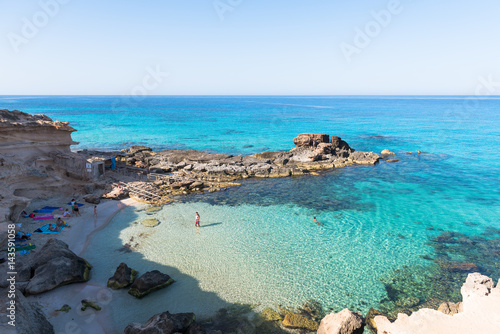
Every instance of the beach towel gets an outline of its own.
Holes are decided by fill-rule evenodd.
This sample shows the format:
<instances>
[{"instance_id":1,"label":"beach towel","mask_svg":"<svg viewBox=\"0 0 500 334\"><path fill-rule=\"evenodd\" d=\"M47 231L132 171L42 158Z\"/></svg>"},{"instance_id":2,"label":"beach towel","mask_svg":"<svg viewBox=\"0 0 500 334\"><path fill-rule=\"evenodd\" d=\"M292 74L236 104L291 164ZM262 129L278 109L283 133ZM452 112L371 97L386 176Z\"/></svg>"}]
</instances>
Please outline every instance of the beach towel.
<instances>
[{"instance_id":1,"label":"beach towel","mask_svg":"<svg viewBox=\"0 0 500 334\"><path fill-rule=\"evenodd\" d=\"M16 252L20 251L27 250L35 249L36 247L36 245L31 244L30 242L29 244L19 245L21 246L16 246L15 249Z\"/></svg>"},{"instance_id":2,"label":"beach towel","mask_svg":"<svg viewBox=\"0 0 500 334\"><path fill-rule=\"evenodd\" d=\"M83 206L85 204L77 203L76 203L78 206L79 207ZM67 205L71 205L71 202L68 202Z\"/></svg>"},{"instance_id":3,"label":"beach towel","mask_svg":"<svg viewBox=\"0 0 500 334\"><path fill-rule=\"evenodd\" d=\"M53 209L45 209L44 208L36 210L33 212L38 213L51 213L55 210Z\"/></svg>"},{"instance_id":4,"label":"beach towel","mask_svg":"<svg viewBox=\"0 0 500 334\"><path fill-rule=\"evenodd\" d=\"M54 219L54 216L52 215L44 215L42 216L34 217L33 220L43 220Z\"/></svg>"},{"instance_id":5,"label":"beach towel","mask_svg":"<svg viewBox=\"0 0 500 334\"><path fill-rule=\"evenodd\" d=\"M52 211L61 209L61 207L54 207L50 206L46 206L41 209L51 210L52 210Z\"/></svg>"},{"instance_id":6,"label":"beach towel","mask_svg":"<svg viewBox=\"0 0 500 334\"><path fill-rule=\"evenodd\" d=\"M49 224L46 224L35 230L34 232L40 233L57 234L60 232L54 231L50 231L49 228ZM65 226L61 226L60 228L61 232L63 230Z\"/></svg>"}]
</instances>

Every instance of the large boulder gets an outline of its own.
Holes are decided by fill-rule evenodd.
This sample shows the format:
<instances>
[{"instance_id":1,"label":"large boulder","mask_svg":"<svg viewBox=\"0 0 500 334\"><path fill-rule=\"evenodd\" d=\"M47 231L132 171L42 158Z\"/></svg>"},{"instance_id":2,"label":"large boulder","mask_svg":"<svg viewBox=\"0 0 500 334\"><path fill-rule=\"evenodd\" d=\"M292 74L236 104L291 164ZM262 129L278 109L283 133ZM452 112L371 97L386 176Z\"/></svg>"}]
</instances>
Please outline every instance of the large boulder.
<instances>
[{"instance_id":1,"label":"large boulder","mask_svg":"<svg viewBox=\"0 0 500 334\"><path fill-rule=\"evenodd\" d=\"M126 287L130 285L134 282L137 275L137 271L133 269L128 267L125 263L120 263L112 277L108 279L107 286L112 289L118 289Z\"/></svg>"},{"instance_id":2,"label":"large boulder","mask_svg":"<svg viewBox=\"0 0 500 334\"><path fill-rule=\"evenodd\" d=\"M363 334L365 322L363 316L359 313L352 312L347 308L338 313L331 313L321 320L321 322L317 332L319 334Z\"/></svg>"},{"instance_id":3,"label":"large boulder","mask_svg":"<svg viewBox=\"0 0 500 334\"><path fill-rule=\"evenodd\" d=\"M15 309L12 313L6 308L9 303L7 287L0 289L0 303L3 305L0 311L0 333L7 334L23 333L24 334L37 334L42 333L50 334L54 333L54 329L51 323L46 318L38 303L29 302L23 294L18 290L15 291ZM15 327L7 323L14 320Z\"/></svg>"},{"instance_id":4,"label":"large boulder","mask_svg":"<svg viewBox=\"0 0 500 334\"><path fill-rule=\"evenodd\" d=\"M161 272L157 270L152 270L154 271L147 272L135 280L128 292L128 293L137 298L141 298L152 292L166 287L175 281L168 275Z\"/></svg>"},{"instance_id":5,"label":"large boulder","mask_svg":"<svg viewBox=\"0 0 500 334\"><path fill-rule=\"evenodd\" d=\"M85 202L93 204L99 204L100 202L101 196L96 194L90 194L85 196L82 198L86 201Z\"/></svg>"},{"instance_id":6,"label":"large boulder","mask_svg":"<svg viewBox=\"0 0 500 334\"><path fill-rule=\"evenodd\" d=\"M298 147L309 147L313 146L313 142L314 140L317 144L322 143L328 143L329 141L329 135L325 134L316 134L304 133L299 135L293 139L293 143Z\"/></svg>"},{"instance_id":7,"label":"large boulder","mask_svg":"<svg viewBox=\"0 0 500 334\"><path fill-rule=\"evenodd\" d=\"M145 324L132 323L127 326L124 331L125 334L165 334L184 333L189 330L189 328L195 321L195 313L188 313L170 314L168 311L163 313L154 315Z\"/></svg>"},{"instance_id":8,"label":"large boulder","mask_svg":"<svg viewBox=\"0 0 500 334\"><path fill-rule=\"evenodd\" d=\"M34 259L31 265L31 270L34 274L26 287L25 292L26 295L33 295L52 290L60 286L72 283L85 282L89 280L90 272L92 266L84 259L78 256L69 249L67 244L57 239L50 239L44 246L39 253Z\"/></svg>"}]
</instances>

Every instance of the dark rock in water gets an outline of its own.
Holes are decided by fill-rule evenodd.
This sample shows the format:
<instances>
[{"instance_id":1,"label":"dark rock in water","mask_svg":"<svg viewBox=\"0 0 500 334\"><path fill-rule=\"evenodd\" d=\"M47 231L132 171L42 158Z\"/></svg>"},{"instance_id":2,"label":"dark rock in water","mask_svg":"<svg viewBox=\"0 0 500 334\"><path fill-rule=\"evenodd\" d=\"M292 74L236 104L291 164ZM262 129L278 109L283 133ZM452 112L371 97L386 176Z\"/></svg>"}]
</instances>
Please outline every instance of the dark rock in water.
<instances>
[{"instance_id":1,"label":"dark rock in water","mask_svg":"<svg viewBox=\"0 0 500 334\"><path fill-rule=\"evenodd\" d=\"M195 321L195 313L188 313L170 314L168 311L163 313L154 315L145 324L132 323L127 326L124 331L125 334L163 334L186 333L190 327L190 330L199 330L188 332L191 333L203 333L202 328L191 327L191 326Z\"/></svg>"},{"instance_id":2,"label":"dark rock in water","mask_svg":"<svg viewBox=\"0 0 500 334\"><path fill-rule=\"evenodd\" d=\"M398 236L398 238L402 239L406 239L404 238L406 237L401 234L396 235Z\"/></svg>"},{"instance_id":3,"label":"dark rock in water","mask_svg":"<svg viewBox=\"0 0 500 334\"><path fill-rule=\"evenodd\" d=\"M469 222L465 222L463 223L467 226L474 227L472 226L477 226L477 223Z\"/></svg>"},{"instance_id":4,"label":"dark rock in water","mask_svg":"<svg viewBox=\"0 0 500 334\"><path fill-rule=\"evenodd\" d=\"M317 331L319 326L318 323L303 316L298 314L292 313L288 313L284 318L282 325L287 328L296 329L303 329L311 331Z\"/></svg>"},{"instance_id":5,"label":"dark rock in water","mask_svg":"<svg viewBox=\"0 0 500 334\"><path fill-rule=\"evenodd\" d=\"M244 145L243 148L251 148L255 146L252 145Z\"/></svg>"},{"instance_id":6,"label":"dark rock in water","mask_svg":"<svg viewBox=\"0 0 500 334\"><path fill-rule=\"evenodd\" d=\"M68 312L72 309L71 308L69 305L66 304L64 305L59 309L55 311L63 312L67 313Z\"/></svg>"},{"instance_id":7,"label":"dark rock in water","mask_svg":"<svg viewBox=\"0 0 500 334\"><path fill-rule=\"evenodd\" d=\"M449 244L453 243L457 243L457 239L456 241L451 235L445 234L443 233L435 238L434 241L440 243L447 243Z\"/></svg>"},{"instance_id":8,"label":"dark rock in water","mask_svg":"<svg viewBox=\"0 0 500 334\"><path fill-rule=\"evenodd\" d=\"M321 321L321 320L325 315L322 306L318 301L312 300L307 300L302 306L298 308L299 313L304 316L315 321Z\"/></svg>"},{"instance_id":9,"label":"dark rock in water","mask_svg":"<svg viewBox=\"0 0 500 334\"><path fill-rule=\"evenodd\" d=\"M417 297L408 297L406 298L400 299L395 302L396 305L403 308L411 308L417 306L419 303L420 305L420 299Z\"/></svg>"},{"instance_id":10,"label":"dark rock in water","mask_svg":"<svg viewBox=\"0 0 500 334\"><path fill-rule=\"evenodd\" d=\"M92 267L87 261L79 257L70 250L67 244L57 239L50 239L32 261L31 270L34 274L26 287L26 295L32 295L37 294L51 290L63 285L80 282L85 282L89 280L90 271Z\"/></svg>"},{"instance_id":11,"label":"dark rock in water","mask_svg":"<svg viewBox=\"0 0 500 334\"><path fill-rule=\"evenodd\" d=\"M118 267L112 277L108 279L107 286L112 289L118 289L126 287L130 285L134 282L137 275L137 271L128 267L123 261Z\"/></svg>"},{"instance_id":12,"label":"dark rock in water","mask_svg":"<svg viewBox=\"0 0 500 334\"><path fill-rule=\"evenodd\" d=\"M45 316L38 303L30 303L20 291L16 290L15 295L15 322L14 333L35 334L43 333L50 334L55 332L52 325ZM7 291L5 291L5 299L7 296Z\"/></svg>"},{"instance_id":13,"label":"dark rock in water","mask_svg":"<svg viewBox=\"0 0 500 334\"><path fill-rule=\"evenodd\" d=\"M157 270L152 270L154 271L147 272L135 280L135 281L129 289L128 293L137 298L141 298L152 292L167 287L175 281L171 277Z\"/></svg>"},{"instance_id":14,"label":"dark rock in water","mask_svg":"<svg viewBox=\"0 0 500 334\"><path fill-rule=\"evenodd\" d=\"M391 163L399 162L399 159L389 159L385 160L386 162Z\"/></svg>"},{"instance_id":15,"label":"dark rock in water","mask_svg":"<svg viewBox=\"0 0 500 334\"><path fill-rule=\"evenodd\" d=\"M479 271L479 268L473 263L466 263L454 262L440 261L439 264L442 268L448 271L455 272L472 272Z\"/></svg>"},{"instance_id":16,"label":"dark rock in water","mask_svg":"<svg viewBox=\"0 0 500 334\"><path fill-rule=\"evenodd\" d=\"M81 306L81 311L85 311L88 307L95 309L93 310L100 311L101 309L102 308L95 303L95 302L84 299L84 300L81 301L82 307Z\"/></svg>"}]
</instances>

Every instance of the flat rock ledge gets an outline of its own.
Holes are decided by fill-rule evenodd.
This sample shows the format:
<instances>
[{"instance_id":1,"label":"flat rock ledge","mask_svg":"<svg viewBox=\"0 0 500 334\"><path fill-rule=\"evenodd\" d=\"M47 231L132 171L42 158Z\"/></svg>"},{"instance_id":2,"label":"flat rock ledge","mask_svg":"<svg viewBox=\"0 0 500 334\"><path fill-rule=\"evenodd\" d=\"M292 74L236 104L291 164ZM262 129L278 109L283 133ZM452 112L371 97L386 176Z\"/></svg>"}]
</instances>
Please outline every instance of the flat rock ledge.
<instances>
[{"instance_id":1,"label":"flat rock ledge","mask_svg":"<svg viewBox=\"0 0 500 334\"><path fill-rule=\"evenodd\" d=\"M136 279L129 289L128 293L133 296L137 298L142 298L150 293L155 291L166 287L174 283L174 280L168 275L161 272L157 270L152 270L154 271L147 272Z\"/></svg>"},{"instance_id":2,"label":"flat rock ledge","mask_svg":"<svg viewBox=\"0 0 500 334\"><path fill-rule=\"evenodd\" d=\"M374 165L382 158L374 152L363 152L355 150L339 137L322 134L311 134L306 133L298 135L293 141L296 147L289 151L284 152L270 151L247 156L212 153L194 150L167 150L155 152L150 148L145 146L133 146L129 149L122 150L116 157L117 166L129 173L148 175L153 175L154 182L129 182L130 189L116 188L109 189L104 198L119 199L129 195L129 191L139 199L143 198L132 190L139 188L145 193L152 193L165 198L171 196L187 194L193 192L211 192L223 190L228 187L240 185L235 180L251 178L271 178L310 175L316 171L358 165Z\"/></svg>"},{"instance_id":3,"label":"flat rock ledge","mask_svg":"<svg viewBox=\"0 0 500 334\"><path fill-rule=\"evenodd\" d=\"M459 305L447 303L440 306L440 310L422 309L408 316L400 313L395 321L391 322L384 316L375 316L374 321L377 329L377 333L396 334L400 333L425 334L431 333L450 334L493 333L498 333L500 326L500 279L495 288L492 278L477 273L470 273L461 289L463 301Z\"/></svg>"}]
</instances>

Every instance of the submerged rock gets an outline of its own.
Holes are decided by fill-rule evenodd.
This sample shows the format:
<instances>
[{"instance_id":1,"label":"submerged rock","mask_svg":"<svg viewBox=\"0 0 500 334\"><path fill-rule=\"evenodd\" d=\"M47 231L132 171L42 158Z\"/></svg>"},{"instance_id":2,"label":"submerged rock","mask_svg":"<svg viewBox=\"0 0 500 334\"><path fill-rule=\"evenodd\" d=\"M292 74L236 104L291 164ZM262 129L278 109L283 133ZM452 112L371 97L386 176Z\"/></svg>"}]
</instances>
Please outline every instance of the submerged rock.
<instances>
[{"instance_id":1,"label":"submerged rock","mask_svg":"<svg viewBox=\"0 0 500 334\"><path fill-rule=\"evenodd\" d=\"M189 333L189 329L192 324L194 324L196 318L194 313L188 313L170 314L168 311L163 313L154 315L144 324L134 323L128 324L124 331L125 334L164 334L185 333ZM193 333L203 333L199 331Z\"/></svg>"},{"instance_id":2,"label":"submerged rock","mask_svg":"<svg viewBox=\"0 0 500 334\"><path fill-rule=\"evenodd\" d=\"M107 286L112 289L118 289L126 287L132 284L136 277L138 272L133 269L129 268L125 263L120 263L112 277L108 279Z\"/></svg>"},{"instance_id":3,"label":"submerged rock","mask_svg":"<svg viewBox=\"0 0 500 334\"><path fill-rule=\"evenodd\" d=\"M82 307L81 306L81 311L85 311L88 307L92 308L97 311L100 311L101 309L100 305L99 307L95 302L93 302L85 299L81 301Z\"/></svg>"},{"instance_id":4,"label":"submerged rock","mask_svg":"<svg viewBox=\"0 0 500 334\"><path fill-rule=\"evenodd\" d=\"M266 308L260 313L262 317L265 321L280 321L283 319L281 315L280 317L280 314L274 310L270 308Z\"/></svg>"},{"instance_id":5,"label":"submerged rock","mask_svg":"<svg viewBox=\"0 0 500 334\"><path fill-rule=\"evenodd\" d=\"M363 334L365 322L363 317L360 313L356 313L351 311L347 309L347 308L338 313L331 313L321 320L321 322L317 332L319 334Z\"/></svg>"},{"instance_id":6,"label":"submerged rock","mask_svg":"<svg viewBox=\"0 0 500 334\"><path fill-rule=\"evenodd\" d=\"M305 329L310 331L314 331L318 330L318 323L303 316L298 314L290 313L284 317L282 324L285 327L295 329Z\"/></svg>"},{"instance_id":7,"label":"submerged rock","mask_svg":"<svg viewBox=\"0 0 500 334\"><path fill-rule=\"evenodd\" d=\"M128 293L137 298L141 298L152 292L166 287L172 284L174 281L170 276L161 272L157 270L152 270L154 271L147 272L136 279L130 288Z\"/></svg>"},{"instance_id":8,"label":"submerged rock","mask_svg":"<svg viewBox=\"0 0 500 334\"><path fill-rule=\"evenodd\" d=\"M160 221L158 219L154 219L150 218L151 219L145 219L141 221L141 224L147 227L154 227L160 224Z\"/></svg>"}]
</instances>

